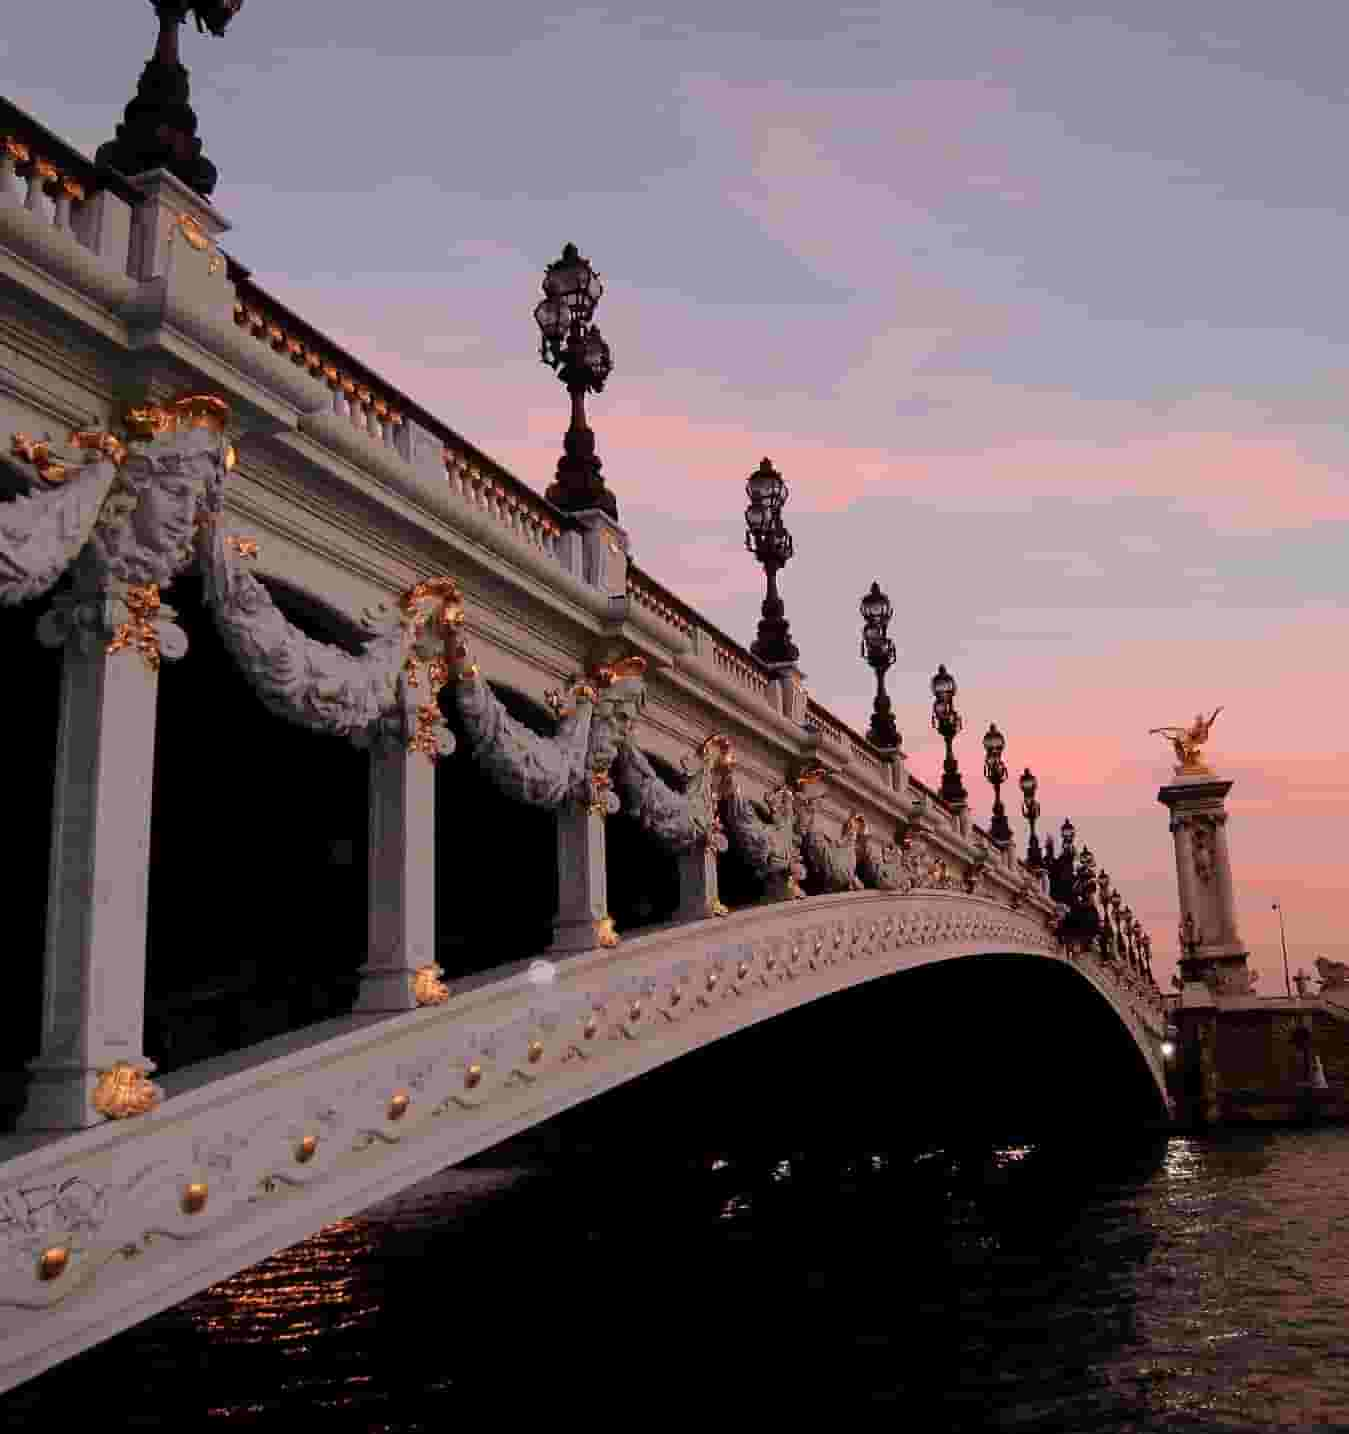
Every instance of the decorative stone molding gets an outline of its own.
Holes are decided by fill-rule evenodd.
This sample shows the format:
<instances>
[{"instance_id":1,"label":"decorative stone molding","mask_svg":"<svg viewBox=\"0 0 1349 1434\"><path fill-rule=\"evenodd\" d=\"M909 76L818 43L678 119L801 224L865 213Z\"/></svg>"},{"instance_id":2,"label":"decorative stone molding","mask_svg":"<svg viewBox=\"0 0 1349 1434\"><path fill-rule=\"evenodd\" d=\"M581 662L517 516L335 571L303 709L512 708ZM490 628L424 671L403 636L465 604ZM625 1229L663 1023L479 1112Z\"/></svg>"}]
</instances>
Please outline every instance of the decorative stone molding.
<instances>
[{"instance_id":1,"label":"decorative stone molding","mask_svg":"<svg viewBox=\"0 0 1349 1434\"><path fill-rule=\"evenodd\" d=\"M453 751L453 739L440 714L435 697L450 676L452 662L462 651L458 633L464 619L462 599L452 579L426 580L405 592L394 609L384 605L364 611L359 623L368 643L359 657L306 636L283 615L265 586L245 566L257 552L253 541L227 536L212 522L202 535L200 550L207 602L225 645L268 710L305 728L347 738L359 747L396 739L432 759Z\"/></svg>"}]
</instances>

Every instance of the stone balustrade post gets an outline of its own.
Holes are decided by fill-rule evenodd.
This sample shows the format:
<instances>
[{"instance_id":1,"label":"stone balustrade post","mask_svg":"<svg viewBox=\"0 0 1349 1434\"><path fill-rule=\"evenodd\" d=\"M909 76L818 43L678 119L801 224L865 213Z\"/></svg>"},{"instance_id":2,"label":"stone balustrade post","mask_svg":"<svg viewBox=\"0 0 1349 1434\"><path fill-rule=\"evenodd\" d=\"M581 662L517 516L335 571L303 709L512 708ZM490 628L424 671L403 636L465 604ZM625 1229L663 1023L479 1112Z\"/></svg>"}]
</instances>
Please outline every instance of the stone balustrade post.
<instances>
[{"instance_id":1,"label":"stone balustrade post","mask_svg":"<svg viewBox=\"0 0 1349 1434\"><path fill-rule=\"evenodd\" d=\"M77 1129L102 1123L91 1099L99 1073L121 1060L153 1070L143 1051L151 804L159 657L178 658L186 649L186 639L164 606L147 626L153 635L153 660L134 643L118 645L123 619L134 617L121 594L72 594L39 623L38 636L46 645L64 647L50 864L40 1053L29 1065L31 1079L19 1129Z\"/></svg>"},{"instance_id":2,"label":"stone balustrade post","mask_svg":"<svg viewBox=\"0 0 1349 1434\"><path fill-rule=\"evenodd\" d=\"M369 798L367 961L360 969L361 984L354 1010L359 1013L406 1011L417 1008L412 979L418 969L435 963L435 765L419 752L409 750L406 741L387 739L376 743L371 752Z\"/></svg>"}]
</instances>

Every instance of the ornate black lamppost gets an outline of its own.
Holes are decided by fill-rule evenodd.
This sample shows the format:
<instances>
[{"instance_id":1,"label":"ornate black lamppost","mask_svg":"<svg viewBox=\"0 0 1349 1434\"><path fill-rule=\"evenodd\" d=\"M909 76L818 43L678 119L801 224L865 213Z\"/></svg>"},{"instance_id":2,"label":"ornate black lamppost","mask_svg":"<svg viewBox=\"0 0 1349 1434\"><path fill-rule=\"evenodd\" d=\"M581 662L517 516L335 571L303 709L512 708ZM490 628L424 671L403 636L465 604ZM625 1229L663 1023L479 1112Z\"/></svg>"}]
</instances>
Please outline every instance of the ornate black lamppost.
<instances>
[{"instance_id":1,"label":"ornate black lamppost","mask_svg":"<svg viewBox=\"0 0 1349 1434\"><path fill-rule=\"evenodd\" d=\"M1030 833L1027 849L1026 864L1033 871L1040 871L1044 864L1044 858L1036 833L1036 824L1041 812L1040 805L1036 799L1038 781L1027 766L1018 782L1023 796L1022 815L1029 825Z\"/></svg>"},{"instance_id":2,"label":"ornate black lamppost","mask_svg":"<svg viewBox=\"0 0 1349 1434\"><path fill-rule=\"evenodd\" d=\"M203 198L212 194L218 175L216 168L202 153L202 141L196 135L197 119L189 103L189 73L179 60L178 29L192 13L199 29L220 37L242 6L243 0L212 0L208 3L191 3L187 0L150 0L160 21L156 50L143 69L134 98L128 103L114 139L99 147L95 161L129 176L164 168Z\"/></svg>"},{"instance_id":3,"label":"ornate black lamppost","mask_svg":"<svg viewBox=\"0 0 1349 1434\"><path fill-rule=\"evenodd\" d=\"M859 612L863 620L861 655L875 673L877 686L867 737L873 746L883 751L898 751L901 739L894 719L891 700L885 690L885 674L895 664L897 657L895 642L888 637L888 627L893 615L892 603L874 581L869 591L861 600Z\"/></svg>"},{"instance_id":4,"label":"ornate black lamppost","mask_svg":"<svg viewBox=\"0 0 1349 1434\"><path fill-rule=\"evenodd\" d=\"M1097 877L1097 890L1102 916L1102 922L1099 943L1102 958L1108 960L1118 949L1115 945L1110 919L1110 905L1111 889L1108 873L1102 868Z\"/></svg>"},{"instance_id":5,"label":"ornate black lamppost","mask_svg":"<svg viewBox=\"0 0 1349 1434\"><path fill-rule=\"evenodd\" d=\"M990 840L1001 849L1005 849L1011 844L1012 834L1000 794L1002 784L1007 780L1008 772L1002 758L1005 747L1005 738L995 724L991 723L983 739L985 753L984 772L986 780L994 787L995 797L989 831Z\"/></svg>"},{"instance_id":6,"label":"ornate black lamppost","mask_svg":"<svg viewBox=\"0 0 1349 1434\"><path fill-rule=\"evenodd\" d=\"M1046 866L1049 874L1050 894L1055 901L1070 907L1074 904L1075 861L1077 856L1074 844L1075 829L1070 819L1065 819L1060 830L1060 848L1056 858L1052 853L1052 838L1046 841Z\"/></svg>"},{"instance_id":7,"label":"ornate black lamppost","mask_svg":"<svg viewBox=\"0 0 1349 1434\"><path fill-rule=\"evenodd\" d=\"M763 603L756 638L749 650L765 665L790 666L799 659L799 650L792 641L783 603L777 588L777 574L792 557L794 549L792 536L783 523L781 514L790 490L766 456L747 482L746 489L750 502L745 512L746 546L764 568L767 576L767 593Z\"/></svg>"},{"instance_id":8,"label":"ornate black lamppost","mask_svg":"<svg viewBox=\"0 0 1349 1434\"><path fill-rule=\"evenodd\" d=\"M571 418L554 481L544 495L556 506L570 512L598 509L617 522L617 505L612 492L605 487L593 433L586 421L584 401L587 392L600 393L613 368L610 348L591 318L604 291L600 277L572 243L566 244L560 258L548 264L542 284L544 298L533 311L541 334L541 360L554 369L571 397Z\"/></svg>"},{"instance_id":9,"label":"ornate black lamppost","mask_svg":"<svg viewBox=\"0 0 1349 1434\"><path fill-rule=\"evenodd\" d=\"M941 663L931 682L933 697L932 725L945 742L946 752L939 791L942 800L953 809L960 810L967 806L968 798L952 748L953 740L963 727L963 720L953 704L958 685Z\"/></svg>"}]
</instances>

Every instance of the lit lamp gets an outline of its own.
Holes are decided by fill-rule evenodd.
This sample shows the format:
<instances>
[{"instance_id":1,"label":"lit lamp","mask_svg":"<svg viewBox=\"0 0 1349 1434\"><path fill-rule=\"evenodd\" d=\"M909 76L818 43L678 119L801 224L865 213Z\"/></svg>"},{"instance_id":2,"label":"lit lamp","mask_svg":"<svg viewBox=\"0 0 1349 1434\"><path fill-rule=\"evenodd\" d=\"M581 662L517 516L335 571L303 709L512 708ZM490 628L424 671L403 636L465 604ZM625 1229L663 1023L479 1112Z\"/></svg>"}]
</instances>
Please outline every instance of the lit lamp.
<instances>
[{"instance_id":1,"label":"lit lamp","mask_svg":"<svg viewBox=\"0 0 1349 1434\"><path fill-rule=\"evenodd\" d=\"M983 739L985 753L984 772L986 780L994 787L995 797L989 831L990 840L1002 850L1011 845L1012 835L1000 794L1002 784L1007 780L1008 772L1002 758L1005 747L1005 738L995 724L991 723Z\"/></svg>"},{"instance_id":2,"label":"lit lamp","mask_svg":"<svg viewBox=\"0 0 1349 1434\"><path fill-rule=\"evenodd\" d=\"M930 684L933 696L932 725L944 740L946 751L940 788L940 797L947 805L956 810L965 809L969 796L963 786L958 765L953 753L953 740L963 727L963 720L953 704L958 685L941 663Z\"/></svg>"},{"instance_id":3,"label":"lit lamp","mask_svg":"<svg viewBox=\"0 0 1349 1434\"><path fill-rule=\"evenodd\" d=\"M893 604L874 581L869 591L862 599L859 608L863 621L861 656L875 672L877 688L867 735L869 743L881 751L897 751L901 740L893 715L892 704L885 689L885 675L897 660L896 644L888 636L888 628L893 616Z\"/></svg>"},{"instance_id":4,"label":"lit lamp","mask_svg":"<svg viewBox=\"0 0 1349 1434\"><path fill-rule=\"evenodd\" d=\"M1028 767L1023 771L1019 783L1023 798L1022 813L1029 826L1030 832L1027 849L1026 864L1033 871L1039 872L1044 864L1044 858L1036 833L1036 823L1042 811L1036 797L1039 783Z\"/></svg>"},{"instance_id":5,"label":"lit lamp","mask_svg":"<svg viewBox=\"0 0 1349 1434\"><path fill-rule=\"evenodd\" d=\"M755 640L750 647L751 653L767 666L791 666L799 659L799 650L792 641L783 603L777 588L777 575L794 554L793 538L782 521L782 510L789 494L784 481L766 456L745 485L750 502L745 511L746 547L764 568L767 576L767 591Z\"/></svg>"},{"instance_id":6,"label":"lit lamp","mask_svg":"<svg viewBox=\"0 0 1349 1434\"><path fill-rule=\"evenodd\" d=\"M535 307L534 316L540 332L540 357L555 371L571 397L571 418L554 481L544 495L556 506L570 512L598 509L617 521L617 505L612 492L605 487L593 433L586 420L584 401L587 392L600 393L613 368L610 348L591 319L604 290L599 275L569 242L558 259L548 264L542 284L544 299Z\"/></svg>"}]
</instances>

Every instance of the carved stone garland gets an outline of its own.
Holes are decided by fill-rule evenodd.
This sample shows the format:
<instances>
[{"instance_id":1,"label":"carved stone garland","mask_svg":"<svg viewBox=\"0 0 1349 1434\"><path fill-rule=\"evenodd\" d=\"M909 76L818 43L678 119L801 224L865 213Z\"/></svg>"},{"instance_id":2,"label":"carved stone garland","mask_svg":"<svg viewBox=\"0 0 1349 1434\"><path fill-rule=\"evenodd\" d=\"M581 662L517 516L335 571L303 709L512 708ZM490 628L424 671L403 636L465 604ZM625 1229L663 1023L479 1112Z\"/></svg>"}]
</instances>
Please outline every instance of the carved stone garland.
<instances>
[{"instance_id":1,"label":"carved stone garland","mask_svg":"<svg viewBox=\"0 0 1349 1434\"><path fill-rule=\"evenodd\" d=\"M716 856L728 848L718 809L734 758L731 739L714 733L681 759L683 786L677 790L665 782L628 734L619 747L613 772L631 815L663 845L676 854L679 863L680 905L674 919L682 921L729 914L718 895Z\"/></svg>"}]
</instances>

